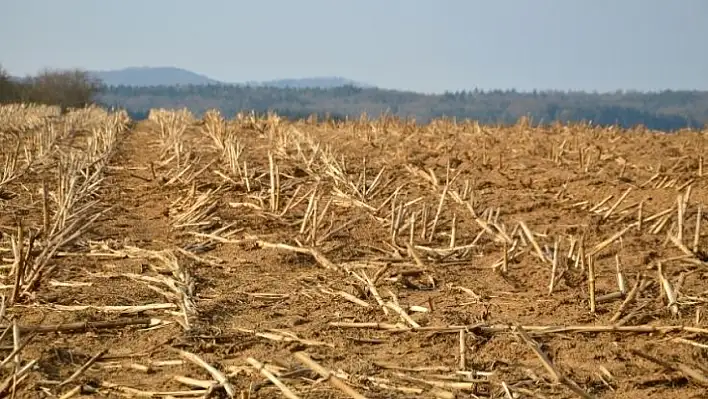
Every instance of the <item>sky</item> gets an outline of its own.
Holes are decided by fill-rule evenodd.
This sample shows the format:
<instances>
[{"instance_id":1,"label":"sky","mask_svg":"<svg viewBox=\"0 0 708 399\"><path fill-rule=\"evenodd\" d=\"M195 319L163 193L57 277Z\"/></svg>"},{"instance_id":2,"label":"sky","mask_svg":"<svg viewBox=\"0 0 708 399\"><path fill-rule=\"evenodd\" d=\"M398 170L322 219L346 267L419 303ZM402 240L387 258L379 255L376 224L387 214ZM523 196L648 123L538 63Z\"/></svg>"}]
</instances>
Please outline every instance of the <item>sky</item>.
<instances>
[{"instance_id":1,"label":"sky","mask_svg":"<svg viewBox=\"0 0 708 399\"><path fill-rule=\"evenodd\" d=\"M474 89L561 90L612 91L619 90L708 89L708 0L367 0L197 0L0 0L0 65L14 75L30 75L44 68L118 69L131 66L172 66L187 69L225 82L239 82L320 76L340 76L381 87L433 93Z\"/></svg>"}]
</instances>

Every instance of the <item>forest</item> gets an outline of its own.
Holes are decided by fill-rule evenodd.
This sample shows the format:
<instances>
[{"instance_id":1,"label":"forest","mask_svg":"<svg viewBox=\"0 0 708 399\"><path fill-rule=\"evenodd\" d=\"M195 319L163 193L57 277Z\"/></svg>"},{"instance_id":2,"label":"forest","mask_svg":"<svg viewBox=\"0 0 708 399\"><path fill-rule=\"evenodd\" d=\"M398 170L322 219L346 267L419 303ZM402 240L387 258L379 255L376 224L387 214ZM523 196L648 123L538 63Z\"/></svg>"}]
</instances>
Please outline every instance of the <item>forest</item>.
<instances>
[{"instance_id":1,"label":"forest","mask_svg":"<svg viewBox=\"0 0 708 399\"><path fill-rule=\"evenodd\" d=\"M486 124L511 124L526 116L536 123L584 121L599 125L618 125L624 127L643 125L650 129L670 131L688 127L702 127L708 124L708 92L694 91L630 92L598 93L551 91L518 92L514 90L503 90L484 91L480 90L449 92L438 95L374 88L362 88L351 86L324 89L314 88L289 88L253 87L242 85L205 85L201 86L161 86L147 87L121 86L103 87L98 97L100 102L108 106L124 108L135 118L140 119L152 108L165 108L186 107L199 116L208 109L216 108L229 117L243 110L253 110L260 113L271 111L290 118L304 118L310 115L327 116L333 118L358 118L364 113L371 117L388 114L425 123L434 118L445 117L476 120Z\"/></svg>"}]
</instances>

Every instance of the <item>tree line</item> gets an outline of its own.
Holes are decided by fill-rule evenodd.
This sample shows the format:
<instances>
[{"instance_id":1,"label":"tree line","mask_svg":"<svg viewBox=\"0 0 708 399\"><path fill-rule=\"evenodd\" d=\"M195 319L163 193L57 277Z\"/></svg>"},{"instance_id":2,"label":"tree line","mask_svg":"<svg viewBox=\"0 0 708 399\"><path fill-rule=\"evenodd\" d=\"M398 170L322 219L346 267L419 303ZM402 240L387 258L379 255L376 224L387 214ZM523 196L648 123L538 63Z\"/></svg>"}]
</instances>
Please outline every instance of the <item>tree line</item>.
<instances>
[{"instance_id":1,"label":"tree line","mask_svg":"<svg viewBox=\"0 0 708 399\"><path fill-rule=\"evenodd\" d=\"M652 93L632 92L596 93L552 91L522 93L514 90L478 90L451 92L437 95L375 88L362 88L351 86L324 89L316 88L289 88L253 87L242 85L206 85L202 86L162 86L148 87L120 86L106 87L101 94L101 100L106 104L125 108L134 116L146 115L150 108L186 107L199 116L208 109L217 108L225 115L231 116L242 110L252 110L262 113L273 111L288 118L305 118L310 115L335 118L358 118L363 112L372 117L385 114L414 119L421 124L440 117L477 120L486 124L514 124L522 117L529 117L537 123L568 122L586 121L599 125L618 125L626 128L642 125L652 129L670 131L688 127L700 128L708 124L708 92L694 91L665 91Z\"/></svg>"},{"instance_id":2,"label":"tree line","mask_svg":"<svg viewBox=\"0 0 708 399\"><path fill-rule=\"evenodd\" d=\"M345 86L333 88L281 88L228 84L136 87L132 86L107 86L96 80L88 72L80 70L45 70L36 75L20 79L12 78L0 68L0 103L18 102L60 105L64 109L92 104L125 109L133 119L144 119L152 108L189 108L197 117L210 109L218 109L226 116L230 117L241 111L254 111L258 113L273 111L287 118L300 119L314 115L336 119L357 118L364 113L372 117L389 114L423 123L439 117L476 120L486 124L513 124L522 117L530 117L535 123L570 122L584 121L599 125L618 125L626 128L642 125L652 129L670 131L688 127L699 128L708 125L708 91L684 91L591 93L583 92L549 91L518 92L514 90L475 90L428 94L386 89Z\"/></svg>"}]
</instances>

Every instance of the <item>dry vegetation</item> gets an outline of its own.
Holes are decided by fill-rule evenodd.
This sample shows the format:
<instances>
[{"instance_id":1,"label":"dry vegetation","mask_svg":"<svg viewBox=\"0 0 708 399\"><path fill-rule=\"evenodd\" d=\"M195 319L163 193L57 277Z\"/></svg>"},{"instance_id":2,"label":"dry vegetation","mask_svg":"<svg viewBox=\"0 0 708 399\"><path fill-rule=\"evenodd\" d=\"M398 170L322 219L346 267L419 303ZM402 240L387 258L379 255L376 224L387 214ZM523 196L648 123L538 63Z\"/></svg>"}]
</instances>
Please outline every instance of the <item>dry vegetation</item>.
<instances>
[{"instance_id":1,"label":"dry vegetation","mask_svg":"<svg viewBox=\"0 0 708 399\"><path fill-rule=\"evenodd\" d=\"M525 120L507 129L439 120L422 127L391 119L332 122L294 122L245 114L228 121L213 111L199 121L186 111L154 110L147 121L132 126L126 115L89 107L63 114L53 107L4 106L0 108L0 181L1 395L20 397L60 397L415 398L650 398L703 398L708 387L707 252L708 183L703 157L708 139L706 132L686 131L670 135L638 129L629 131L580 125L531 128Z\"/></svg>"}]
</instances>

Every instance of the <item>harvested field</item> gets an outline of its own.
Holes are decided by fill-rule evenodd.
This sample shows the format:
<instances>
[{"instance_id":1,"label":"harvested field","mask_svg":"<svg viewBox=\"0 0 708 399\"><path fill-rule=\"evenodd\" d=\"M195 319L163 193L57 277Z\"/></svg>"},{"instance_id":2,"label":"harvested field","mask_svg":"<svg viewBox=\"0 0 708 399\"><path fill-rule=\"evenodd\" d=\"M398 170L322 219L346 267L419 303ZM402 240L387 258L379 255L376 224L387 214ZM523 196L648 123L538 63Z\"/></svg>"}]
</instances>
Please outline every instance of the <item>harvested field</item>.
<instances>
[{"instance_id":1,"label":"harvested field","mask_svg":"<svg viewBox=\"0 0 708 399\"><path fill-rule=\"evenodd\" d=\"M0 179L1 395L23 398L60 397L419 398L705 398L708 387L708 222L708 178L704 169L708 134L686 130L675 134L574 125L539 128L522 121L508 128L440 120L422 127L394 119L294 122L245 114L228 121L214 111L198 120L185 111L154 110L147 121L132 123L125 114L90 108L63 113L48 107L8 106L0 107Z\"/></svg>"}]
</instances>

